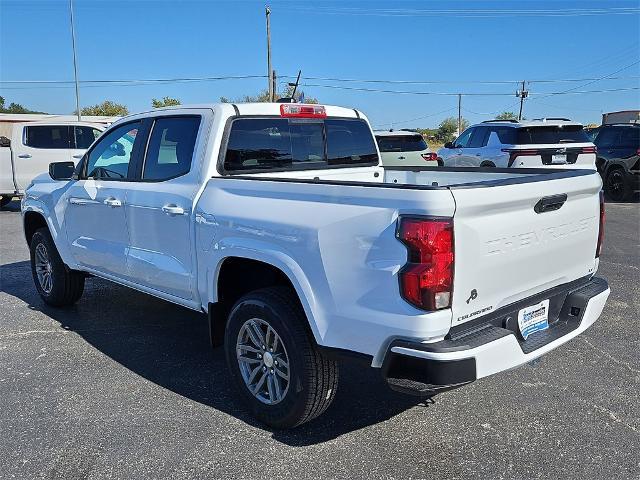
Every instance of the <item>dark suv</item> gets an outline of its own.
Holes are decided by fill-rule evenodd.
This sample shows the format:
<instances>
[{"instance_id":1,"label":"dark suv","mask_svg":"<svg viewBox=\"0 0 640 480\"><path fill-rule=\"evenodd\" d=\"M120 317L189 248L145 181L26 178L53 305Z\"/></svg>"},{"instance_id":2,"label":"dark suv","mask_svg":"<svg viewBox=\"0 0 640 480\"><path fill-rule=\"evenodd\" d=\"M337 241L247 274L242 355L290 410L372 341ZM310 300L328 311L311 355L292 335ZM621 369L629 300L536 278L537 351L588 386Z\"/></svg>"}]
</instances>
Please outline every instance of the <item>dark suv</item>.
<instances>
[{"instance_id":1,"label":"dark suv","mask_svg":"<svg viewBox=\"0 0 640 480\"><path fill-rule=\"evenodd\" d=\"M605 191L609 198L615 201L623 201L630 200L634 193L640 189L640 124L629 123L625 124L605 124L600 127L594 142L597 147L597 155L596 166L602 177Z\"/></svg>"}]
</instances>

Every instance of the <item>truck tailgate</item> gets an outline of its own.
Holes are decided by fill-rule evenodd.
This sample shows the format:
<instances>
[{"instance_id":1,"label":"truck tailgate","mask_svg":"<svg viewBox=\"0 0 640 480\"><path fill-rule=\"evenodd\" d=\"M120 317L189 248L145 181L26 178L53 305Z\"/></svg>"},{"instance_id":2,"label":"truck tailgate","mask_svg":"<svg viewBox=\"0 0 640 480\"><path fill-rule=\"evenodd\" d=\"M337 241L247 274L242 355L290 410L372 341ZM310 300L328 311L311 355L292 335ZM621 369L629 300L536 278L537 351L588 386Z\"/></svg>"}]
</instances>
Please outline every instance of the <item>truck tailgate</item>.
<instances>
[{"instance_id":1,"label":"truck tailgate","mask_svg":"<svg viewBox=\"0 0 640 480\"><path fill-rule=\"evenodd\" d=\"M597 266L595 256L599 227L599 192L601 188L600 176L595 174L564 178L554 178L528 183L498 185L475 188L462 186L451 189L456 205L454 218L455 254L454 289L452 307L452 327L461 324L548 289L594 273Z\"/></svg>"}]
</instances>

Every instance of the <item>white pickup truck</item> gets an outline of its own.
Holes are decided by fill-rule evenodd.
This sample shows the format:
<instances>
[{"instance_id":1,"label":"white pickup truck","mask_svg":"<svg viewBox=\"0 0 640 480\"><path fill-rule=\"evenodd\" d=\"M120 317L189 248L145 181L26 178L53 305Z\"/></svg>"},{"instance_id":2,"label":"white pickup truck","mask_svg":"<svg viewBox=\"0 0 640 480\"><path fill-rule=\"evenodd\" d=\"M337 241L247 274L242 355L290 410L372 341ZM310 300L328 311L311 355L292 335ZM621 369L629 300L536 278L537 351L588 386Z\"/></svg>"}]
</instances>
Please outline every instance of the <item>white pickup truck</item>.
<instances>
[{"instance_id":1,"label":"white pickup truck","mask_svg":"<svg viewBox=\"0 0 640 480\"><path fill-rule=\"evenodd\" d=\"M34 285L46 303L63 307L79 300L88 273L208 314L212 344L224 344L228 366L240 395L257 418L275 428L293 427L320 415L333 400L338 384L338 358L358 359L378 370L395 390L429 396L529 362L585 331L600 315L610 291L606 281L595 276L602 242L604 217L600 177L595 170L412 168L380 168L378 148L366 117L357 110L332 106L289 104L217 104L156 110L126 117L110 127L91 147L73 172L73 164L54 164L28 188L22 203L24 230L30 248Z\"/></svg>"},{"instance_id":2,"label":"white pickup truck","mask_svg":"<svg viewBox=\"0 0 640 480\"><path fill-rule=\"evenodd\" d=\"M70 161L78 162L87 149L104 130L104 126L85 122L30 122L14 124L11 129L11 139L0 135L0 207L6 205L13 197L22 195L25 189L34 177L48 170L49 164L53 162Z\"/></svg>"}]
</instances>

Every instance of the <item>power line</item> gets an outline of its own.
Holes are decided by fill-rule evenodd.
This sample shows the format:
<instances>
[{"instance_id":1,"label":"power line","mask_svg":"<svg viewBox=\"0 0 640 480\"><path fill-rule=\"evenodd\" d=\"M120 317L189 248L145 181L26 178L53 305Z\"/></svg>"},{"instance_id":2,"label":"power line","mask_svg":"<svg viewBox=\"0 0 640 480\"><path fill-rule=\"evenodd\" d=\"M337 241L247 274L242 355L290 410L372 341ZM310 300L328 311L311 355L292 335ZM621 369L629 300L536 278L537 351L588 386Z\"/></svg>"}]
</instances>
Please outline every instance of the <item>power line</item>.
<instances>
[{"instance_id":1,"label":"power line","mask_svg":"<svg viewBox=\"0 0 640 480\"><path fill-rule=\"evenodd\" d=\"M226 76L192 77L164 78L136 79L106 79L82 80L78 83L85 84L109 84L118 83L122 84L145 83L165 83L180 82L203 81L229 80L236 79L244 79L267 78L267 75L230 75ZM73 80L0 80L0 83L9 83L46 84L74 84Z\"/></svg>"},{"instance_id":2,"label":"power line","mask_svg":"<svg viewBox=\"0 0 640 480\"><path fill-rule=\"evenodd\" d=\"M303 86L310 87L357 91L376 93L386 93L407 95L440 96L457 96L461 94L467 96L513 96L513 92L461 92L457 93L453 92L441 92L419 91L396 90L359 87L352 87L336 85L316 84L304 83ZM636 90L640 89L640 87L624 87L622 88L575 91L573 88L563 92L539 93L529 92L529 95L541 95L546 96L568 94L576 94L599 93L622 91Z\"/></svg>"},{"instance_id":3,"label":"power line","mask_svg":"<svg viewBox=\"0 0 640 480\"><path fill-rule=\"evenodd\" d=\"M522 80L480 80L476 81L454 80L402 80L380 79L367 79L305 76L306 80L352 83L367 83L398 84L413 84L417 85L440 84L484 84L488 85L513 84L518 84ZM562 83L581 82L599 79L592 77L590 78L573 78L551 79L543 79L527 80L528 83ZM640 75L635 75L631 76L609 77L606 80L635 79L640 78ZM295 78L295 76L285 76L281 78Z\"/></svg>"},{"instance_id":4,"label":"power line","mask_svg":"<svg viewBox=\"0 0 640 480\"><path fill-rule=\"evenodd\" d=\"M611 73L590 81L581 85L559 92L553 92L537 98L537 99L541 99L546 98L557 95L562 95L567 94L573 92L577 93L576 90L600 81L607 79L620 72L630 68L636 65L640 64L640 61L636 61ZM630 89L637 89L637 87L633 87L635 88ZM617 90L618 92L623 90ZM592 93L597 93L595 92L589 92ZM615 89L610 91L615 91Z\"/></svg>"},{"instance_id":5,"label":"power line","mask_svg":"<svg viewBox=\"0 0 640 480\"><path fill-rule=\"evenodd\" d=\"M354 7L325 7L319 6L309 7L296 5L287 7L287 10L296 10L309 13L329 15L371 16L386 17L410 17L422 16L427 17L436 16L440 17L479 18L532 17L554 17L608 15L632 15L640 12L640 8L635 7L597 8L538 9L406 9L378 9Z\"/></svg>"},{"instance_id":6,"label":"power line","mask_svg":"<svg viewBox=\"0 0 640 480\"><path fill-rule=\"evenodd\" d=\"M304 76L308 80L353 83L430 85L463 84L492 85L517 84L522 80L484 80L472 81L450 80L403 80L381 79L366 79ZM165 78L133 79L105 79L83 80L78 82L83 85L102 84L128 85L141 84L166 83L196 82L225 80L267 78L267 75L233 75L229 76L189 77ZM569 83L606 80L618 80L639 79L640 75L633 75L629 76L614 76L579 78L547 79L541 79L527 80L527 83ZM0 80L0 84L57 85L68 85L75 83L71 80ZM296 76L283 75L279 77L293 79Z\"/></svg>"},{"instance_id":7,"label":"power line","mask_svg":"<svg viewBox=\"0 0 640 480\"><path fill-rule=\"evenodd\" d=\"M391 122L383 123L376 124L376 126L391 125L403 124L408 123L415 121L421 120L432 117L455 110L458 107L452 107L445 110L440 111L435 113L423 116L405 120Z\"/></svg>"}]
</instances>

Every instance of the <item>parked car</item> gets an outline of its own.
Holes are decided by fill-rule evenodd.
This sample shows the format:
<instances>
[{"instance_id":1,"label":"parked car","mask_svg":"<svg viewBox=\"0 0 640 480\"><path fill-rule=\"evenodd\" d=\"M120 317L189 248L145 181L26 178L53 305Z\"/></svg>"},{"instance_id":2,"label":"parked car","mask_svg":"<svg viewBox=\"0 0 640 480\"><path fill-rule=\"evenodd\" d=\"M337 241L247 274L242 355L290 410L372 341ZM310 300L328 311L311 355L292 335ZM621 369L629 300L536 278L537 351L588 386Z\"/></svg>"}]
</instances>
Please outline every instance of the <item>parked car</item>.
<instances>
[{"instance_id":1,"label":"parked car","mask_svg":"<svg viewBox=\"0 0 640 480\"><path fill-rule=\"evenodd\" d=\"M596 165L602 177L605 191L610 198L615 201L625 201L630 200L634 193L640 190L640 123L623 123L621 124L608 124L601 126L598 134L594 142L598 149Z\"/></svg>"},{"instance_id":2,"label":"parked car","mask_svg":"<svg viewBox=\"0 0 640 480\"><path fill-rule=\"evenodd\" d=\"M469 127L453 142L448 143L436 153L445 166L472 167L511 167L578 168L595 168L595 148L584 131L582 124L565 119L548 118L521 122L514 120L490 120Z\"/></svg>"},{"instance_id":3,"label":"parked car","mask_svg":"<svg viewBox=\"0 0 640 480\"><path fill-rule=\"evenodd\" d=\"M472 172L436 167L384 169L366 116L357 110L332 106L268 103L179 106L129 116L112 125L89 149L75 171L71 162L55 163L29 187L22 203L23 227L31 254L32 275L37 292L50 306L68 306L81 299L86 275L101 277L208 315L212 344L223 344L229 371L241 397L258 419L275 428L293 427L320 415L334 399L338 383L338 357L360 362L381 372L391 389L429 396L532 361L582 333L599 317L610 292L606 281L595 276L603 237L604 217L600 177L595 170L520 169Z\"/></svg>"},{"instance_id":4,"label":"parked car","mask_svg":"<svg viewBox=\"0 0 640 480\"><path fill-rule=\"evenodd\" d=\"M422 135L416 132L403 130L376 130L374 133L381 156L382 165L390 167L393 166L407 166L411 167L434 166L438 165L435 153L430 150Z\"/></svg>"},{"instance_id":5,"label":"parked car","mask_svg":"<svg viewBox=\"0 0 640 480\"><path fill-rule=\"evenodd\" d=\"M47 171L49 164L53 162L68 161L77 162L88 148L104 129L102 125L80 122L62 122L58 123L44 122L32 122L13 125L11 138L0 137L0 206L4 206L15 196L20 196L35 176Z\"/></svg>"},{"instance_id":6,"label":"parked car","mask_svg":"<svg viewBox=\"0 0 640 480\"><path fill-rule=\"evenodd\" d=\"M595 127L584 127L584 130L588 137L589 141L593 142L599 131L600 127L601 126L597 126Z\"/></svg>"}]
</instances>

